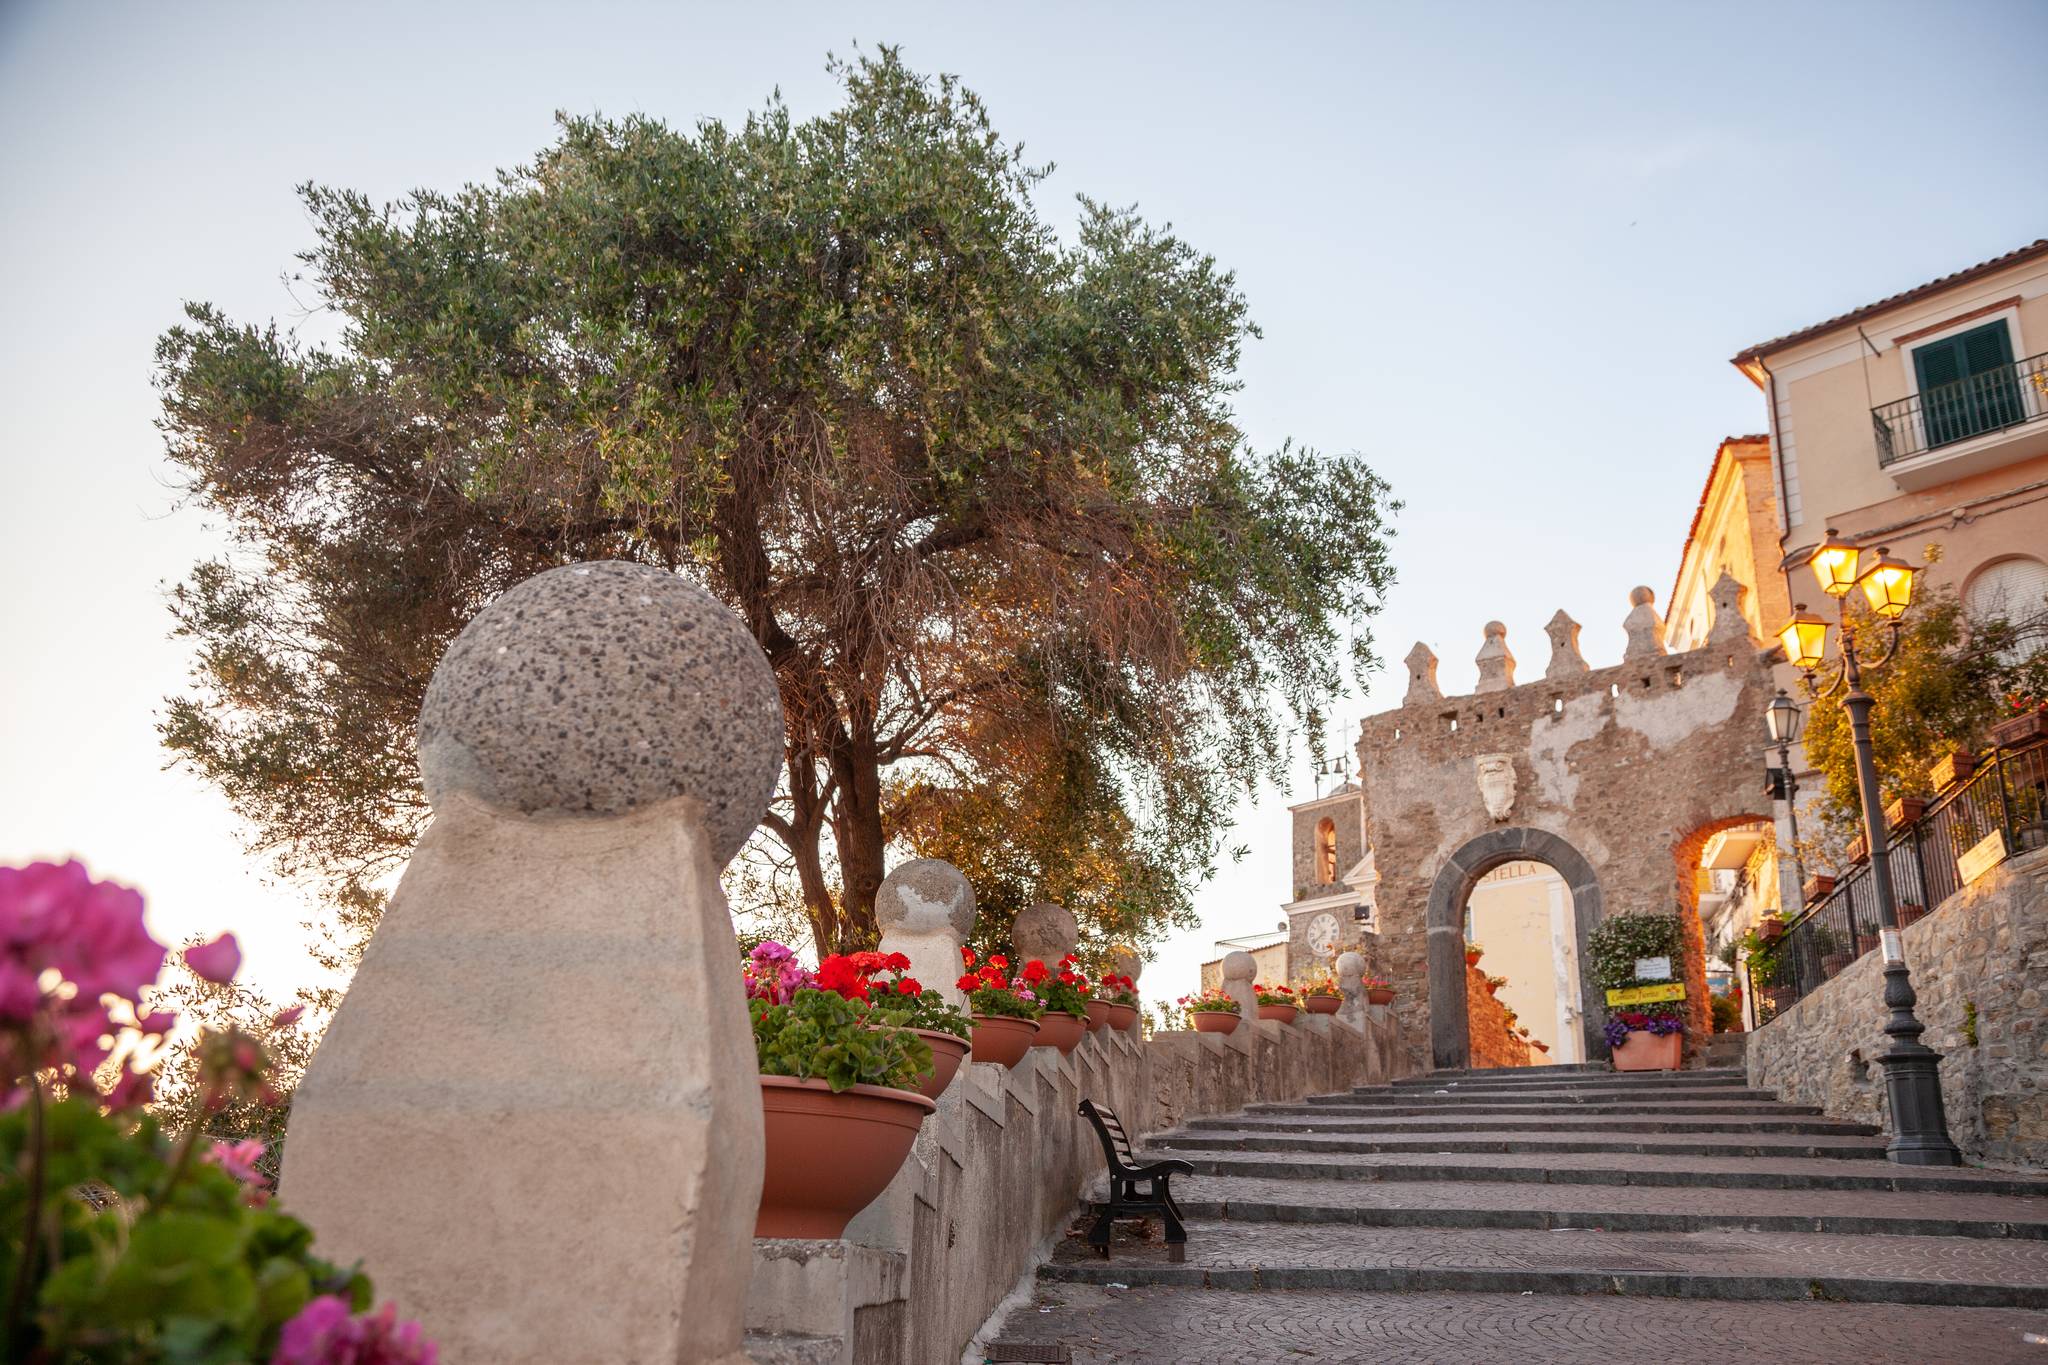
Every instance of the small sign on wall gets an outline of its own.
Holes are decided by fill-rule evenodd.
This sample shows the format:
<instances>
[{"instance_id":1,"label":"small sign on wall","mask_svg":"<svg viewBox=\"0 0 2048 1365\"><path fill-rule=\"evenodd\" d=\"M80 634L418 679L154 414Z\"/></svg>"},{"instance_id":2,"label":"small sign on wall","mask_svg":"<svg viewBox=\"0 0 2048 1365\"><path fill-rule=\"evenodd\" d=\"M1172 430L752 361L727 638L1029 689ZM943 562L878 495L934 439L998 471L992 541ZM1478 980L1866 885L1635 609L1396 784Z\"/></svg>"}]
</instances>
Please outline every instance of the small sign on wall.
<instances>
[{"instance_id":1,"label":"small sign on wall","mask_svg":"<svg viewBox=\"0 0 2048 1365\"><path fill-rule=\"evenodd\" d=\"M1683 983L1675 983L1616 989L1606 991L1606 1003L1611 1006L1619 1006L1681 1001L1686 998L1686 989Z\"/></svg>"},{"instance_id":2,"label":"small sign on wall","mask_svg":"<svg viewBox=\"0 0 2048 1365\"><path fill-rule=\"evenodd\" d=\"M2006 858L2007 852L2003 830L1994 830L1961 855L1956 862L1964 885L1970 884Z\"/></svg>"},{"instance_id":3,"label":"small sign on wall","mask_svg":"<svg viewBox=\"0 0 2048 1365\"><path fill-rule=\"evenodd\" d=\"M1656 957L1636 959L1634 972L1636 979L1651 981L1669 981L1673 976L1669 955Z\"/></svg>"}]
</instances>

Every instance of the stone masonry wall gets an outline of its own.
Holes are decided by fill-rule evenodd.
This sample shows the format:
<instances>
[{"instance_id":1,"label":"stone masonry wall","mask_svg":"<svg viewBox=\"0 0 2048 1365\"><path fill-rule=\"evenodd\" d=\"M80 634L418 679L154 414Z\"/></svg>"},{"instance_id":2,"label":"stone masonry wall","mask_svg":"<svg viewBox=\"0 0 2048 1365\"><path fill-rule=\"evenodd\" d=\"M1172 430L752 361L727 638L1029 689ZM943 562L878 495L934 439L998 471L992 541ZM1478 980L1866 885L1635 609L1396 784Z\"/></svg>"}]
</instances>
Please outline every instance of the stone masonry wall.
<instances>
[{"instance_id":1,"label":"stone masonry wall","mask_svg":"<svg viewBox=\"0 0 2048 1365\"><path fill-rule=\"evenodd\" d=\"M2048 851L2029 854L1994 869L1902 932L1927 1044L1942 1053L1941 1079L1950 1135L1967 1156L1988 1163L2048 1168ZM1751 1084L1775 1090L1787 1101L1820 1105L1831 1116L1885 1123L1883 1072L1876 1059L1885 1049L1882 963L1877 952L1865 954L1794 1006L1748 1036L1747 1065Z\"/></svg>"},{"instance_id":2,"label":"stone masonry wall","mask_svg":"<svg viewBox=\"0 0 2048 1365\"><path fill-rule=\"evenodd\" d=\"M1525 1067L1532 1064L1531 1050L1526 1041L1515 1035L1508 1025L1504 1005L1486 989L1486 975L1480 968L1467 965L1467 1012L1470 1041L1470 1066L1477 1068L1502 1068Z\"/></svg>"},{"instance_id":3,"label":"stone masonry wall","mask_svg":"<svg viewBox=\"0 0 2048 1365\"><path fill-rule=\"evenodd\" d=\"M1081 1198L1106 1167L1098 1139L1076 1110L1082 1097L1115 1110L1133 1134L1157 1133L1192 1117L1384 1081L1400 1074L1391 1011L1365 1009L1360 1029L1338 1017L1304 1015L1291 1025L1251 1020L1230 1034L1162 1033L1144 1041L1107 1029L1090 1035L1068 1056L1036 1048L1014 1069L970 1063L942 1097L896 1183L849 1228L846 1242L756 1240L754 1278L748 1306L749 1350L755 1362L840 1360L852 1365L953 1360L1029 1270L1043 1243L1078 1218ZM841 1342L836 1355L819 1338Z\"/></svg>"}]
</instances>

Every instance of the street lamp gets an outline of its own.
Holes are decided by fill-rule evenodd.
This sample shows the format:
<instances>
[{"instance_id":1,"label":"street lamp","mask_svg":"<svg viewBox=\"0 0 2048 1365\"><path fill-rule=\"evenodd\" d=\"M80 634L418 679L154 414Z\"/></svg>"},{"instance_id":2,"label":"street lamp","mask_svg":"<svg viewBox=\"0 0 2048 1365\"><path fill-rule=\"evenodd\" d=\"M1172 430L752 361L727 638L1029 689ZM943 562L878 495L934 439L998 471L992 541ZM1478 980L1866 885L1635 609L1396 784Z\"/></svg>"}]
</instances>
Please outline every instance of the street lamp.
<instances>
[{"instance_id":1,"label":"street lamp","mask_svg":"<svg viewBox=\"0 0 2048 1365\"><path fill-rule=\"evenodd\" d=\"M1874 555L1842 540L1832 528L1808 561L1822 590L1839 601L1840 654L1837 677L1815 695L1829 695L1846 686L1843 702L1851 723L1866 845L1881 918L1885 984L1883 997L1890 1014L1884 1029L1892 1044L1881 1057L1894 1132L1886 1154L1898 1164L1960 1166L1960 1152L1947 1133L1938 1067L1940 1055L1920 1041L1925 1028L1913 1012L1917 999L1905 960L1890 872L1886 830L1870 732L1874 700L1863 688L1855 631L1846 600L1852 588L1861 587L1874 612L1888 624L1890 637L1883 654L1869 663L1881 667L1897 649L1902 614L1910 606L1919 571L1879 547ZM1808 675L1810 686L1824 659L1826 621L1806 614L1803 603L1779 634L1789 661ZM1784 717L1774 700L1766 718L1775 739ZM1781 752L1789 758L1789 738L1780 738Z\"/></svg>"}]
</instances>

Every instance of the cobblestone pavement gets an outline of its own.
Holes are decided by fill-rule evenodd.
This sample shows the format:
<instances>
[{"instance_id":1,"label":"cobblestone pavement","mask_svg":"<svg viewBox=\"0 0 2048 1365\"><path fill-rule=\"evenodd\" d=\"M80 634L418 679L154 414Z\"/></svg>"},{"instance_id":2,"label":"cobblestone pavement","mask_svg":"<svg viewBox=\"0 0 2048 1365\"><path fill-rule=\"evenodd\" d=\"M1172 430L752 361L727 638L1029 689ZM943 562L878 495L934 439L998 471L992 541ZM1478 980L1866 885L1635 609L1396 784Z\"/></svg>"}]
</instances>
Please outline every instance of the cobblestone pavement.
<instances>
[{"instance_id":1,"label":"cobblestone pavement","mask_svg":"<svg viewBox=\"0 0 2048 1365\"><path fill-rule=\"evenodd\" d=\"M1928 1365L1932 1362L2048 1362L2048 1346L2026 1343L2026 1332L2048 1337L2048 1314L2018 1310L1817 1303L1748 1303L1492 1294L1386 1294L1278 1290L1259 1294L1141 1287L1125 1290L1052 1283L1008 1317L1003 1338L1066 1343L1076 1365L1388 1365L1494 1362L1659 1365L1712 1358L1756 1362L1855 1362L1859 1365Z\"/></svg>"}]
</instances>

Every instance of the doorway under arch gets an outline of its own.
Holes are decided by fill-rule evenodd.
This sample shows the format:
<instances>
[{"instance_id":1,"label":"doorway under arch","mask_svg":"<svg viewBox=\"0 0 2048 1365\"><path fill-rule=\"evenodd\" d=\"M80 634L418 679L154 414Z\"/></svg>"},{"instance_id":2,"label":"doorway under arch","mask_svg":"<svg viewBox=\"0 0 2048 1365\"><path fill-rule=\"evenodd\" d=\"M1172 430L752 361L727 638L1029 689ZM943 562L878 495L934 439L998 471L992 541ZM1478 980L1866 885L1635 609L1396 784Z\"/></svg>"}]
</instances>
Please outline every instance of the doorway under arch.
<instances>
[{"instance_id":1,"label":"doorway under arch","mask_svg":"<svg viewBox=\"0 0 2048 1365\"><path fill-rule=\"evenodd\" d=\"M1432 1067L1440 1070L1466 1067L1470 1057L1464 953L1466 907L1476 886L1486 874L1511 861L1530 861L1544 864L1559 874L1569 891L1578 958L1582 1057L1599 1056L1599 1029L1602 1018L1591 973L1583 968L1585 944L1592 929L1604 918L1604 904L1597 874L1587 858L1563 838L1542 829L1511 827L1482 834L1462 846L1445 861L1432 882L1427 909L1427 954Z\"/></svg>"}]
</instances>

